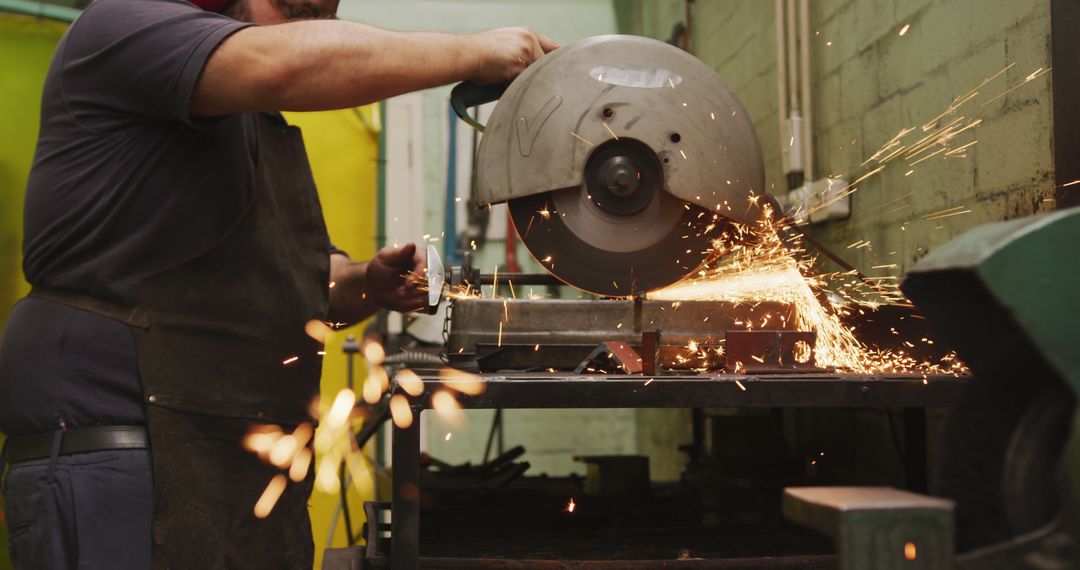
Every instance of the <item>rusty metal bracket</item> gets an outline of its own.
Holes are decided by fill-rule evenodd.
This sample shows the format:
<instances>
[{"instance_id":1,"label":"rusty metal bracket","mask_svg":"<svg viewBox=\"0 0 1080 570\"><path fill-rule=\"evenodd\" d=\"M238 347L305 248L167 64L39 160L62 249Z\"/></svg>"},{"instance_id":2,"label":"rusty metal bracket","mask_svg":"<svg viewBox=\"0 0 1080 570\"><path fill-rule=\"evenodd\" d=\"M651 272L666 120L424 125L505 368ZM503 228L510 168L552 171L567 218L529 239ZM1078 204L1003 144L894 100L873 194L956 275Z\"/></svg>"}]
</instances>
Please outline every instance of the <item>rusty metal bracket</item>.
<instances>
[{"instance_id":1,"label":"rusty metal bracket","mask_svg":"<svg viewBox=\"0 0 1080 570\"><path fill-rule=\"evenodd\" d=\"M574 372L578 374L587 373L610 373L608 372L631 374L638 374L642 372L644 359L628 343L616 341L609 341L600 344L578 365Z\"/></svg>"},{"instance_id":2,"label":"rusty metal bracket","mask_svg":"<svg viewBox=\"0 0 1080 570\"><path fill-rule=\"evenodd\" d=\"M643 367L642 374L652 376L656 375L659 368L658 363L660 351L660 346L661 330L642 331L642 348L641 353Z\"/></svg>"},{"instance_id":3,"label":"rusty metal bracket","mask_svg":"<svg viewBox=\"0 0 1080 570\"><path fill-rule=\"evenodd\" d=\"M757 372L803 370L816 370L813 354L816 339L816 331L794 331L772 330L740 331L730 330L726 332L725 342L726 346L725 363L728 370L732 372L752 371Z\"/></svg>"}]
</instances>

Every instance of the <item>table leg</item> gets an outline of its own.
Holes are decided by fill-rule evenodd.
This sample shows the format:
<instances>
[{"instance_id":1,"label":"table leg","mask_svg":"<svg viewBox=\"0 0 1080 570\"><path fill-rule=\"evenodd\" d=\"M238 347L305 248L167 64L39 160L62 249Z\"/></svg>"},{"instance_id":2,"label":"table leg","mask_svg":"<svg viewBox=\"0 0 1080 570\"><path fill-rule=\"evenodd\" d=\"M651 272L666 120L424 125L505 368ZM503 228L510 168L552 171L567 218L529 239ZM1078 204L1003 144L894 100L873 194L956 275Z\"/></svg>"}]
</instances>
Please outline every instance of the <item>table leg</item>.
<instances>
[{"instance_id":1,"label":"table leg","mask_svg":"<svg viewBox=\"0 0 1080 570\"><path fill-rule=\"evenodd\" d=\"M904 408L904 430L905 480L908 490L924 493L928 490L928 478L926 412L925 408Z\"/></svg>"},{"instance_id":2,"label":"table leg","mask_svg":"<svg viewBox=\"0 0 1080 570\"><path fill-rule=\"evenodd\" d=\"M403 429L394 425L392 445L393 488L391 518L391 561L393 570L414 570L419 568L420 478L420 428L421 412L414 409L414 420L411 426Z\"/></svg>"}]
</instances>

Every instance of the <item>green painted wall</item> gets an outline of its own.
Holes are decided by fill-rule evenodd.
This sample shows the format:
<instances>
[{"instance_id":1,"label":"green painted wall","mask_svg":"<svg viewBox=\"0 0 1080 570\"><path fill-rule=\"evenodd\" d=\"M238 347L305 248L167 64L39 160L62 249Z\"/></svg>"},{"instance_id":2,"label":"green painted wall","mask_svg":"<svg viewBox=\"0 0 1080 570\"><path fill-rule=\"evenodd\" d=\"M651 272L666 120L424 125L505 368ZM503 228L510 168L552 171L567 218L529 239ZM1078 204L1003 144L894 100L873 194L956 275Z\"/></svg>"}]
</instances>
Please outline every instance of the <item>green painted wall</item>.
<instances>
[{"instance_id":1,"label":"green painted wall","mask_svg":"<svg viewBox=\"0 0 1080 570\"><path fill-rule=\"evenodd\" d=\"M920 125L944 111L954 99L977 86L983 79L1014 63L1006 74L983 88L977 98L957 114L984 119L971 138L979 141L963 158L924 161L907 177L907 169L895 164L863 185L853 197L851 218L812 227L812 233L828 246L842 251L862 271L874 273L872 266L897 263L897 275L931 249L976 225L1052 209L1053 175L1052 149L1051 76L1047 75L986 106L981 104L1040 68L1049 68L1050 0L812 0L811 9L812 96L814 113L815 173L855 178L866 171L860 164L903 128ZM693 4L693 52L715 69L741 98L754 121L765 154L767 182L774 192L784 189L777 110L775 17L773 3L766 0L695 0ZM666 40L674 23L684 20L686 0L621 0L619 20L635 33ZM928 222L922 217L959 205L972 213ZM872 247L850 251L844 247L860 239L871 240ZM899 30L910 23L909 31L900 37Z\"/></svg>"},{"instance_id":2,"label":"green painted wall","mask_svg":"<svg viewBox=\"0 0 1080 570\"><path fill-rule=\"evenodd\" d=\"M923 124L940 114L951 102L1009 64L1016 64L1003 76L983 87L977 97L956 114L984 120L969 139L979 141L963 158L929 160L909 168L896 162L853 194L851 219L814 226L811 232L828 246L842 252L864 272L881 275L872 266L898 264L886 272L898 275L928 251L976 225L1052 209L1053 177L1050 75L1041 77L997 101L981 105L1038 69L1049 67L1050 0L814 0L811 4L812 89L814 108L815 173L854 178L867 171L859 165L902 129ZM773 3L761 0L699 0L694 3L694 52L717 70L742 99L754 121L765 152L768 184L783 190L777 110L775 37ZM938 220L923 220L927 215L961 205L972 213ZM871 240L871 247L845 251L846 246L860 239ZM911 26L903 37L898 34L905 24Z\"/></svg>"},{"instance_id":3,"label":"green painted wall","mask_svg":"<svg viewBox=\"0 0 1080 570\"><path fill-rule=\"evenodd\" d=\"M665 40L669 39L676 24L684 22L686 15L686 2L682 0L629 0L632 4L632 10L636 11L637 15L633 20L637 27L629 33L648 36L660 40Z\"/></svg>"}]
</instances>

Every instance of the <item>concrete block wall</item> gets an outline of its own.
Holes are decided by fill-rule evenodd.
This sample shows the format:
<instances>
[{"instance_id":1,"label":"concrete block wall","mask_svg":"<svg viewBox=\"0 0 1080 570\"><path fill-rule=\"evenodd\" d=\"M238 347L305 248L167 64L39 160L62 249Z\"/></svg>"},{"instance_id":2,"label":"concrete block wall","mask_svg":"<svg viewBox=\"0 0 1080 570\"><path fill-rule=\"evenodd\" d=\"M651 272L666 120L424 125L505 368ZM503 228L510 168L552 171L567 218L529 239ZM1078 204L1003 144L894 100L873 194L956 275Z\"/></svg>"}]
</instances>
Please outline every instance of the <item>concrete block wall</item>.
<instances>
[{"instance_id":1,"label":"concrete block wall","mask_svg":"<svg viewBox=\"0 0 1080 570\"><path fill-rule=\"evenodd\" d=\"M957 145L978 140L964 158L935 157L912 167L898 161L865 182L853 196L851 218L812 227L812 234L870 275L900 275L921 255L976 225L1052 209L1053 172L1050 74L1036 79L1004 97L984 105L989 99L1020 83L1032 72L1050 66L1050 1L1044 0L816 0L811 3L812 90L814 115L815 175L844 176L849 182L871 169L859 165L903 128L918 127L946 110L953 100L1012 63L1010 70L979 90L979 95L952 115L983 119L981 125L957 139ZM776 85L776 54L773 3L761 0L699 0L694 3L694 53L713 67L742 99L754 121L764 150L768 185L774 193L786 190L781 163ZM971 213L934 220L923 219L932 213L962 206ZM870 247L849 250L845 247L859 240L870 240ZM896 268L872 269L896 263ZM911 25L903 37L898 31Z\"/></svg>"},{"instance_id":2,"label":"concrete block wall","mask_svg":"<svg viewBox=\"0 0 1080 570\"><path fill-rule=\"evenodd\" d=\"M984 122L961 140L979 140L964 158L930 159L911 168L895 162L852 195L852 217L811 227L813 235L869 275L899 276L925 253L977 225L1053 209L1054 180L1050 75L1041 77L986 106L981 103L1015 85L1036 69L1050 66L1050 0L811 0L812 95L814 111L815 173L855 179L866 171L861 163L903 128L918 127L942 113L958 95L963 95L1012 62L1011 70L983 88L979 96L958 110L958 115L982 118ZM774 2L766 0L694 0L693 5L692 52L715 69L743 102L755 125L764 152L767 186L775 193L787 190L782 168L777 93ZM688 412L676 410L638 411L638 448L651 457L654 479L676 479L686 459L674 448L690 440ZM666 40L675 24L685 18L686 0L618 0L620 31ZM923 220L928 214L963 205L970 213L934 220ZM869 248L846 249L857 240L871 240ZM911 27L901 38L898 31L908 23Z\"/></svg>"}]
</instances>

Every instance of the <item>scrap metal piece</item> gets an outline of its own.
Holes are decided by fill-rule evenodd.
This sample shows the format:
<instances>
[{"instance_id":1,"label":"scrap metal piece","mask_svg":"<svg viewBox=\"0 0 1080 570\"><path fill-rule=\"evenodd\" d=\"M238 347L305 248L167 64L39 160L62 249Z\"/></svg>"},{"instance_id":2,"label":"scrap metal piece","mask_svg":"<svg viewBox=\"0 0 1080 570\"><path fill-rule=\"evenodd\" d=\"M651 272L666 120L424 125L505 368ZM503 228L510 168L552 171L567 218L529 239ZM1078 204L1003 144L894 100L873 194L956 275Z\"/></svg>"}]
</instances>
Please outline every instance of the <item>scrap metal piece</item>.
<instances>
[{"instance_id":1,"label":"scrap metal piece","mask_svg":"<svg viewBox=\"0 0 1080 570\"><path fill-rule=\"evenodd\" d=\"M643 371L643 359L631 346L623 342L612 341L602 343L588 355L574 371L579 374L587 372L621 372L627 374L637 374Z\"/></svg>"},{"instance_id":2,"label":"scrap metal piece","mask_svg":"<svg viewBox=\"0 0 1080 570\"><path fill-rule=\"evenodd\" d=\"M726 344L725 361L729 371L750 371L757 372L803 370L816 370L813 355L816 338L816 331L766 330L729 330L726 334Z\"/></svg>"},{"instance_id":3,"label":"scrap metal piece","mask_svg":"<svg viewBox=\"0 0 1080 570\"><path fill-rule=\"evenodd\" d=\"M642 348L641 352L643 360L643 366L642 373L651 376L656 375L659 367L660 346L662 331L658 330L642 331ZM635 309L640 311L640 304L638 304Z\"/></svg>"},{"instance_id":4,"label":"scrap metal piece","mask_svg":"<svg viewBox=\"0 0 1080 570\"><path fill-rule=\"evenodd\" d=\"M586 463L586 474L584 490L587 495L607 497L622 497L640 501L652 495L652 487L650 482L649 457L642 455L592 455L588 456L575 456L574 460Z\"/></svg>"},{"instance_id":5,"label":"scrap metal piece","mask_svg":"<svg viewBox=\"0 0 1080 570\"><path fill-rule=\"evenodd\" d=\"M837 543L840 570L890 570L898 568L918 568L928 570L947 570L953 568L953 502L886 487L796 487L784 489L783 510L785 517L795 522L833 537Z\"/></svg>"}]
</instances>

